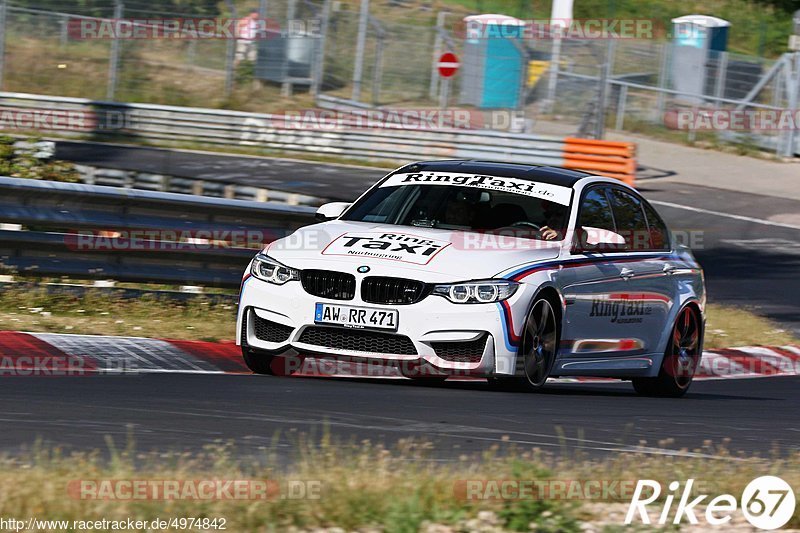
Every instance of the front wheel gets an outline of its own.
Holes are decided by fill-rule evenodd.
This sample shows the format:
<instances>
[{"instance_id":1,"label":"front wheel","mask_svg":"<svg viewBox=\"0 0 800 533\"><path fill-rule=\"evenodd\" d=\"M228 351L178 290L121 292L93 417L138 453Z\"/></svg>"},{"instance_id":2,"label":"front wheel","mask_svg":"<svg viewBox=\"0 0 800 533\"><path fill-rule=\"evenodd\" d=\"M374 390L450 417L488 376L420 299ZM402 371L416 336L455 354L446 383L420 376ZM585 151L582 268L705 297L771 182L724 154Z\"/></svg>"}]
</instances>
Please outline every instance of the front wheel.
<instances>
[{"instance_id":1,"label":"front wheel","mask_svg":"<svg viewBox=\"0 0 800 533\"><path fill-rule=\"evenodd\" d=\"M631 381L637 393L648 396L669 397L681 397L688 391L700 360L700 336L701 332L700 319L697 312L691 307L685 307L679 314L674 324L668 345L657 378L635 378Z\"/></svg>"},{"instance_id":2,"label":"front wheel","mask_svg":"<svg viewBox=\"0 0 800 533\"><path fill-rule=\"evenodd\" d=\"M247 367L256 374L260 374L278 376L288 376L297 372L301 366L298 360L293 358L277 356L255 351L243 345L242 350L243 359Z\"/></svg>"},{"instance_id":3,"label":"front wheel","mask_svg":"<svg viewBox=\"0 0 800 533\"><path fill-rule=\"evenodd\" d=\"M558 319L550 301L544 298L539 298L534 304L526 320L517 358L517 371L515 377L496 377L489 380L490 386L501 389L511 390L539 391L544 387L554 364L557 352L559 339L559 326Z\"/></svg>"}]
</instances>

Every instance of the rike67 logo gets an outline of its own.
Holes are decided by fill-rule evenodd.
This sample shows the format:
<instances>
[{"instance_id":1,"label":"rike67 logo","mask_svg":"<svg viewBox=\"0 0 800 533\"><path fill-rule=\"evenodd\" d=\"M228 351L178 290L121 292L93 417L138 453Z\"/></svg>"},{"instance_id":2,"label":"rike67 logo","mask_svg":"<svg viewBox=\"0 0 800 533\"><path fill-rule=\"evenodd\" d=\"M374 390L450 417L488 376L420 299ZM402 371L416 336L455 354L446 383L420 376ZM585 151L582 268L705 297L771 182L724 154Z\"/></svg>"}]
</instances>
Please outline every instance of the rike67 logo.
<instances>
[{"instance_id":1,"label":"rike67 logo","mask_svg":"<svg viewBox=\"0 0 800 533\"><path fill-rule=\"evenodd\" d=\"M639 480L636 487L625 518L625 524L631 524L636 520L649 525L653 519L647 507L658 502L655 509L658 513L654 523L664 525L670 522L677 525L686 521L692 524L698 524L698 512L708 525L723 526L731 521L734 513L739 505L746 520L754 527L765 530L773 530L783 527L793 516L796 504L795 494L791 486L781 478L774 476L762 476L753 480L745 487L739 500L731 494L721 494L709 500L710 495L700 494L692 499L694 480L689 478L682 489L680 481L673 481L668 486L668 492L664 493L660 483L653 480ZM705 511L701 513L699 507L705 506Z\"/></svg>"}]
</instances>

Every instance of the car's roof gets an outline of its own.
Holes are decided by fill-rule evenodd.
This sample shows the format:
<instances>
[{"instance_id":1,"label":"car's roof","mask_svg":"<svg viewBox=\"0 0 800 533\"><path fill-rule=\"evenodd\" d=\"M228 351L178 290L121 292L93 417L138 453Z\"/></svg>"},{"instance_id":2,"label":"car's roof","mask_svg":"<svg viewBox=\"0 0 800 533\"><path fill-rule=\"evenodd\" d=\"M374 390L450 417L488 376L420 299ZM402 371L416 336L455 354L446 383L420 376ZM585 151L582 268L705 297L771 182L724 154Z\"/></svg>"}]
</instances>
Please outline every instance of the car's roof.
<instances>
[{"instance_id":1,"label":"car's roof","mask_svg":"<svg viewBox=\"0 0 800 533\"><path fill-rule=\"evenodd\" d=\"M423 172L427 171L490 175L535 181L568 187L572 187L579 180L593 175L588 173L551 166L541 166L528 164L473 160L438 160L434 161L424 161L411 164L399 169L398 172Z\"/></svg>"}]
</instances>

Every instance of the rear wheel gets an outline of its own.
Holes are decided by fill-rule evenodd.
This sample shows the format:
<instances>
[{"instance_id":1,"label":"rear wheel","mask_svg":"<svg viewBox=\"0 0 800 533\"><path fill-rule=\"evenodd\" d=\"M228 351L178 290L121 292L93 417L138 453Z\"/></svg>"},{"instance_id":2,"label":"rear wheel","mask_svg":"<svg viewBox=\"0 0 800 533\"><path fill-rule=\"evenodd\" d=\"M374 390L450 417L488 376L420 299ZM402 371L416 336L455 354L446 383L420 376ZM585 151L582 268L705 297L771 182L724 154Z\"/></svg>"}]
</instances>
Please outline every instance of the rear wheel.
<instances>
[{"instance_id":1,"label":"rear wheel","mask_svg":"<svg viewBox=\"0 0 800 533\"><path fill-rule=\"evenodd\" d=\"M691 307L685 307L680 312L673 327L668 346L657 377L653 378L634 378L632 382L637 393L648 396L671 397L681 397L686 393L691 384L700 359L700 338L701 330L700 319L697 312Z\"/></svg>"},{"instance_id":2,"label":"rear wheel","mask_svg":"<svg viewBox=\"0 0 800 533\"><path fill-rule=\"evenodd\" d=\"M558 318L550 301L544 298L540 298L534 304L527 318L525 325L517 358L517 371L515 377L498 377L490 379L490 384L496 388L511 390L518 390L537 391L543 388L552 369L557 354L559 331Z\"/></svg>"}]
</instances>

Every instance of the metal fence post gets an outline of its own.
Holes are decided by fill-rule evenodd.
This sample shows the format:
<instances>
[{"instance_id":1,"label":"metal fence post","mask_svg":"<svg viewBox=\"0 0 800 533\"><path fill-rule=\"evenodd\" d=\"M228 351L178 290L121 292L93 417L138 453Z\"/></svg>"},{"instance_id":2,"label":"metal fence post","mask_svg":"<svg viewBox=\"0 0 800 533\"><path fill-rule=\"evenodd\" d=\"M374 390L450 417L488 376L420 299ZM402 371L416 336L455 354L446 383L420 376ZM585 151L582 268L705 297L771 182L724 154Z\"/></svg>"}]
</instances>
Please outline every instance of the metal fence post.
<instances>
[{"instance_id":1,"label":"metal fence post","mask_svg":"<svg viewBox=\"0 0 800 533\"><path fill-rule=\"evenodd\" d=\"M360 100L361 86L363 71L363 65L366 40L367 27L369 15L369 0L361 0L360 9L358 30L356 48L355 62L353 75L352 100L356 102Z\"/></svg>"},{"instance_id":2,"label":"metal fence post","mask_svg":"<svg viewBox=\"0 0 800 533\"><path fill-rule=\"evenodd\" d=\"M385 36L385 31L381 28L377 28L377 37L375 57L374 73L372 87L372 104L375 106L379 106L381 83L382 85L383 71L383 56Z\"/></svg>"},{"instance_id":3,"label":"metal fence post","mask_svg":"<svg viewBox=\"0 0 800 533\"><path fill-rule=\"evenodd\" d=\"M719 52L717 76L715 90L715 108L719 108L721 104L720 101L724 96L724 91L727 79L728 55L727 51Z\"/></svg>"},{"instance_id":4,"label":"metal fence post","mask_svg":"<svg viewBox=\"0 0 800 533\"><path fill-rule=\"evenodd\" d=\"M109 62L109 76L107 88L106 99L110 101L114 101L116 92L118 80L119 61L121 41L115 34L112 41L110 61ZM118 22L123 16L123 4L121 0L115 0L114 19Z\"/></svg>"},{"instance_id":5,"label":"metal fence post","mask_svg":"<svg viewBox=\"0 0 800 533\"><path fill-rule=\"evenodd\" d=\"M320 31L321 33L318 43L318 49L316 52L316 60L314 66L314 73L312 77L311 95L315 98L319 95L322 89L324 81L324 64L331 9L331 0L324 0L322 8L322 18ZM266 0L261 1L266 2Z\"/></svg>"},{"instance_id":6,"label":"metal fence post","mask_svg":"<svg viewBox=\"0 0 800 533\"><path fill-rule=\"evenodd\" d=\"M450 77L441 80L440 91L440 108L444 110L448 107L450 92Z\"/></svg>"},{"instance_id":7,"label":"metal fence post","mask_svg":"<svg viewBox=\"0 0 800 533\"><path fill-rule=\"evenodd\" d=\"M665 43L660 47L662 48L660 70L659 68L658 87L656 109L656 116L654 122L657 122L663 119L665 107L666 94L664 91L668 82L668 72L670 56L672 49L672 45L669 43Z\"/></svg>"},{"instance_id":8,"label":"metal fence post","mask_svg":"<svg viewBox=\"0 0 800 533\"><path fill-rule=\"evenodd\" d=\"M611 76L612 63L615 52L615 42L613 39L608 41L604 62L601 66L601 73L599 81L597 110L597 120L595 126L595 139L603 139L605 130L605 125L607 102L607 97L610 74Z\"/></svg>"},{"instance_id":9,"label":"metal fence post","mask_svg":"<svg viewBox=\"0 0 800 533\"><path fill-rule=\"evenodd\" d=\"M546 103L544 107L549 111L552 111L554 105L560 67L561 41L561 36L559 31L558 34L551 34L551 38L553 39L551 52L549 78L548 79L548 89Z\"/></svg>"},{"instance_id":10,"label":"metal fence post","mask_svg":"<svg viewBox=\"0 0 800 533\"><path fill-rule=\"evenodd\" d=\"M442 53L443 38L442 33L444 30L445 19L448 13L444 11L440 11L437 15L435 33L430 81L429 92L429 98L433 101L436 97L439 79L439 78L436 64Z\"/></svg>"},{"instance_id":11,"label":"metal fence post","mask_svg":"<svg viewBox=\"0 0 800 533\"><path fill-rule=\"evenodd\" d=\"M287 29L285 41L287 52L290 48L294 37L289 29L294 24L294 20L296 16L296 0L288 0L287 7ZM284 82L282 83L281 92L282 96L287 97L291 97L293 86L291 79L288 56L288 53L284 61L285 75Z\"/></svg>"},{"instance_id":12,"label":"metal fence post","mask_svg":"<svg viewBox=\"0 0 800 533\"><path fill-rule=\"evenodd\" d=\"M800 103L800 52L794 52L792 55L792 61L788 63L791 65L791 82L789 95L788 109L790 113L794 113ZM796 128L789 128L787 135L787 141L782 155L785 157L793 157L796 151L796 145L798 138Z\"/></svg>"},{"instance_id":13,"label":"metal fence post","mask_svg":"<svg viewBox=\"0 0 800 533\"><path fill-rule=\"evenodd\" d=\"M628 86L623 84L620 88L617 106L617 115L616 119L615 128L618 132L622 130L624 126L624 117L626 109Z\"/></svg>"},{"instance_id":14,"label":"metal fence post","mask_svg":"<svg viewBox=\"0 0 800 533\"><path fill-rule=\"evenodd\" d=\"M69 18L66 16L62 16L59 18L60 32L60 47L63 48L68 44L69 37L68 30Z\"/></svg>"},{"instance_id":15,"label":"metal fence post","mask_svg":"<svg viewBox=\"0 0 800 533\"><path fill-rule=\"evenodd\" d=\"M238 28L237 26L233 38L228 39L226 51L226 67L224 93L226 99L230 97L233 89L234 72L235 68L235 62ZM230 11L230 15L238 25L237 9L232 0L225 0L226 5Z\"/></svg>"},{"instance_id":16,"label":"metal fence post","mask_svg":"<svg viewBox=\"0 0 800 533\"><path fill-rule=\"evenodd\" d=\"M3 87L4 76L5 56L6 19L7 5L6 0L0 0L0 91Z\"/></svg>"}]
</instances>

